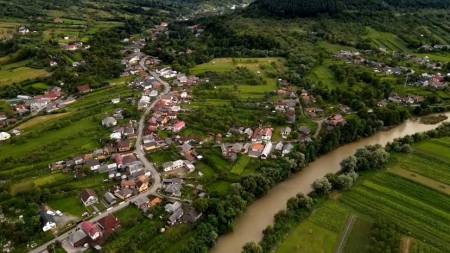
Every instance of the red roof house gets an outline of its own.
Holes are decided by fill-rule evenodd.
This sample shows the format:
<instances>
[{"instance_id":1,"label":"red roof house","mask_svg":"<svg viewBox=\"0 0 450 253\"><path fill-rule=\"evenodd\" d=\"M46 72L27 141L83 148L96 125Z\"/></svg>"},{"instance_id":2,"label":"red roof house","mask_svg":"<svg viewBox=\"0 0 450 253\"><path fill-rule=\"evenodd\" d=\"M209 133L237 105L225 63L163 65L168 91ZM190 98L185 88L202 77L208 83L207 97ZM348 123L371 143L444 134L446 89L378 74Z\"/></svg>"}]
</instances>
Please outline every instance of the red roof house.
<instances>
[{"instance_id":1,"label":"red roof house","mask_svg":"<svg viewBox=\"0 0 450 253\"><path fill-rule=\"evenodd\" d=\"M81 85L83 86L78 86L77 89L80 93L86 93L90 91L91 91L90 86L88 85Z\"/></svg>"},{"instance_id":2,"label":"red roof house","mask_svg":"<svg viewBox=\"0 0 450 253\"><path fill-rule=\"evenodd\" d=\"M185 127L185 123L184 121L181 121L177 122L173 125L174 129L175 132L179 132L181 129Z\"/></svg>"},{"instance_id":3,"label":"red roof house","mask_svg":"<svg viewBox=\"0 0 450 253\"><path fill-rule=\"evenodd\" d=\"M100 230L95 225L88 221L83 221L80 226L81 226L81 228L85 233L89 235L91 239L95 240L100 237L102 235Z\"/></svg>"},{"instance_id":4,"label":"red roof house","mask_svg":"<svg viewBox=\"0 0 450 253\"><path fill-rule=\"evenodd\" d=\"M113 232L120 224L120 221L112 214L108 214L108 215L98 220L98 225L105 231L109 234Z\"/></svg>"}]
</instances>

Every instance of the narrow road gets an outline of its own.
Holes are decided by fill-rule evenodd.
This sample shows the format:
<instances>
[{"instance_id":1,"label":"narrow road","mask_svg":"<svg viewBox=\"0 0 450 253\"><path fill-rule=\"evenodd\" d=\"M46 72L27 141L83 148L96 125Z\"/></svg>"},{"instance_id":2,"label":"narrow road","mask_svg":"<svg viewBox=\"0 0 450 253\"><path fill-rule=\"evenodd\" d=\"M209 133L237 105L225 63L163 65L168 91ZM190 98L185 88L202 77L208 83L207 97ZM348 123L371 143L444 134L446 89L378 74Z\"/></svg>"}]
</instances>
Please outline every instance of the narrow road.
<instances>
[{"instance_id":1,"label":"narrow road","mask_svg":"<svg viewBox=\"0 0 450 253\"><path fill-rule=\"evenodd\" d=\"M346 224L346 226L343 232L342 233L338 246L335 251L335 253L340 253L342 250L345 242L348 235L348 233L354 222L355 216L356 215L351 214Z\"/></svg>"},{"instance_id":2,"label":"narrow road","mask_svg":"<svg viewBox=\"0 0 450 253\"><path fill-rule=\"evenodd\" d=\"M300 100L297 96L296 102L300 103L299 104L299 108L301 113L304 118L305 116L304 111Z\"/></svg>"},{"instance_id":3,"label":"narrow road","mask_svg":"<svg viewBox=\"0 0 450 253\"><path fill-rule=\"evenodd\" d=\"M139 123L138 130L138 134L136 144L136 153L139 157L139 160L143 163L145 167L149 168L153 177L154 181L152 185L147 191L129 199L107 211L88 220L94 223L95 222L111 213L118 211L126 207L135 200L143 196L154 195L160 195L155 192L160 188L161 182L161 178L157 170L149 160L145 157L145 153L142 147L142 141L144 125L145 118L149 113L154 106L158 100L158 99L151 103L141 116ZM57 240L62 241L68 238L69 234L75 232L77 228L74 228L62 234L48 242L28 252L31 253L39 253L45 250L49 244L53 243ZM153 77L164 85L164 91L160 95L167 94L170 90L170 85L166 82L159 78L159 76L154 72L148 71ZM147 69L144 64L146 58L141 60L140 64L146 71Z\"/></svg>"},{"instance_id":4,"label":"narrow road","mask_svg":"<svg viewBox=\"0 0 450 253\"><path fill-rule=\"evenodd\" d=\"M316 121L317 125L317 127L316 131L314 135L315 138L317 138L320 133L324 120L325 119L321 119L321 120Z\"/></svg>"}]
</instances>

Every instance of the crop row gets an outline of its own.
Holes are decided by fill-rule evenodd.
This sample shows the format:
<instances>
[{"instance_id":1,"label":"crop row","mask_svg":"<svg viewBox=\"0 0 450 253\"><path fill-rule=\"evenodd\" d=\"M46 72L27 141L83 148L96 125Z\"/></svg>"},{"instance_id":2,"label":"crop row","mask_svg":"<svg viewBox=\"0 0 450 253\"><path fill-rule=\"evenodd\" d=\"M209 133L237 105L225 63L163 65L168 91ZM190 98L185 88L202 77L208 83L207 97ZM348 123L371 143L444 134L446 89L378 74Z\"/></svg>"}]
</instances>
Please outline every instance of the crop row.
<instances>
[{"instance_id":1,"label":"crop row","mask_svg":"<svg viewBox=\"0 0 450 253\"><path fill-rule=\"evenodd\" d=\"M434 189L421 185L417 183L404 178L400 176L389 174L380 174L370 180L379 184L396 191L415 198L420 200L433 206L438 207L442 210L450 210L450 198L446 195Z\"/></svg>"},{"instance_id":2,"label":"crop row","mask_svg":"<svg viewBox=\"0 0 450 253\"><path fill-rule=\"evenodd\" d=\"M410 253L443 253L443 252L429 245L416 240L413 240L410 247Z\"/></svg>"},{"instance_id":3,"label":"crop row","mask_svg":"<svg viewBox=\"0 0 450 253\"><path fill-rule=\"evenodd\" d=\"M423 164L425 163L420 164L414 163L410 161L403 161L401 165L400 164L401 168L405 169L435 180L450 185L450 175L449 171L446 172L437 166L432 166L428 164Z\"/></svg>"},{"instance_id":4,"label":"crop row","mask_svg":"<svg viewBox=\"0 0 450 253\"><path fill-rule=\"evenodd\" d=\"M449 227L436 221L432 218L416 212L412 209L398 204L392 201L379 197L375 194L365 191L362 188L356 187L339 198L344 203L361 212L376 218L388 219L397 224L402 228L404 233L410 234L432 245L441 249L446 249L450 248L450 236L447 234L450 229Z\"/></svg>"},{"instance_id":5,"label":"crop row","mask_svg":"<svg viewBox=\"0 0 450 253\"><path fill-rule=\"evenodd\" d=\"M344 226L347 220L347 218L350 212L349 210L335 201L327 201L324 205L315 212L309 220L313 222L332 231L336 232L340 232Z\"/></svg>"},{"instance_id":6,"label":"crop row","mask_svg":"<svg viewBox=\"0 0 450 253\"><path fill-rule=\"evenodd\" d=\"M405 195L369 181L365 181L363 184L365 188L367 188L377 192L377 196L383 197L393 200L397 203L403 203L404 206L411 206L417 209L422 211L420 212L426 214L435 218L442 219L443 222L450 222L450 213L443 211L432 206L428 204L413 198L407 195Z\"/></svg>"}]
</instances>

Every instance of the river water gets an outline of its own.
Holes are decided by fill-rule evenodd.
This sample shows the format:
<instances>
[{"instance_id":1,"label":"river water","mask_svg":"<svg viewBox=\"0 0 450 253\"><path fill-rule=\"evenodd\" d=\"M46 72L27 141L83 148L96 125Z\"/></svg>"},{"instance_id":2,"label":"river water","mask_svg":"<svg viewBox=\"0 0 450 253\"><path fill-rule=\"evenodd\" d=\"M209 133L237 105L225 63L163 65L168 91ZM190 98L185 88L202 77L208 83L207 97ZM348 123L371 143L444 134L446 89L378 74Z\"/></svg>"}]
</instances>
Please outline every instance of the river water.
<instances>
[{"instance_id":1,"label":"river water","mask_svg":"<svg viewBox=\"0 0 450 253\"><path fill-rule=\"evenodd\" d=\"M311 184L318 178L323 176L328 173L337 173L340 169L340 161L346 157L355 153L356 150L366 145L380 144L384 146L388 142L390 142L397 138L416 133L431 130L437 127L441 123L434 125L427 125L421 124L417 121L408 121L388 131L379 132L372 136L350 144L345 145L335 150L324 155L290 178L278 184L271 189L268 194L252 203L240 217L235 222L234 232L223 235L219 237L217 245L211 249L210 253L240 253L243 245L248 242L252 241L259 242L263 236L262 231L269 225L273 224L273 216L279 211L286 208L286 203L289 198L294 196L300 192L306 194L312 191ZM445 115L450 117L450 113L445 113Z\"/></svg>"}]
</instances>

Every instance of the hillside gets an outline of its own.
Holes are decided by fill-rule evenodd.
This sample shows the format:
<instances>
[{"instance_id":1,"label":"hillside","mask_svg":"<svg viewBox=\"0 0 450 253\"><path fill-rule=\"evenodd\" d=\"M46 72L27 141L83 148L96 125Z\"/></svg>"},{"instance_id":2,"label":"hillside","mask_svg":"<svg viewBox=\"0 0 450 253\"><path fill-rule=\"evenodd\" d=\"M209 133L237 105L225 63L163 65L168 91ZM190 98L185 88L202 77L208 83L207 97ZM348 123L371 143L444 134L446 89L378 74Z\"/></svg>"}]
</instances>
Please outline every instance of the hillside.
<instances>
[{"instance_id":1,"label":"hillside","mask_svg":"<svg viewBox=\"0 0 450 253\"><path fill-rule=\"evenodd\" d=\"M393 0L388 0L384 1L376 0L361 1L357 0L320 0L316 1L300 0L283 0L279 1L275 0L257 0L250 5L248 9L248 13L260 13L283 17L314 17L322 14L335 15L343 13L346 11L365 10L373 11L382 10L391 10L394 8L429 8L444 9L450 7L450 2L443 0L424 1L418 0L405 0L401 1Z\"/></svg>"}]
</instances>

